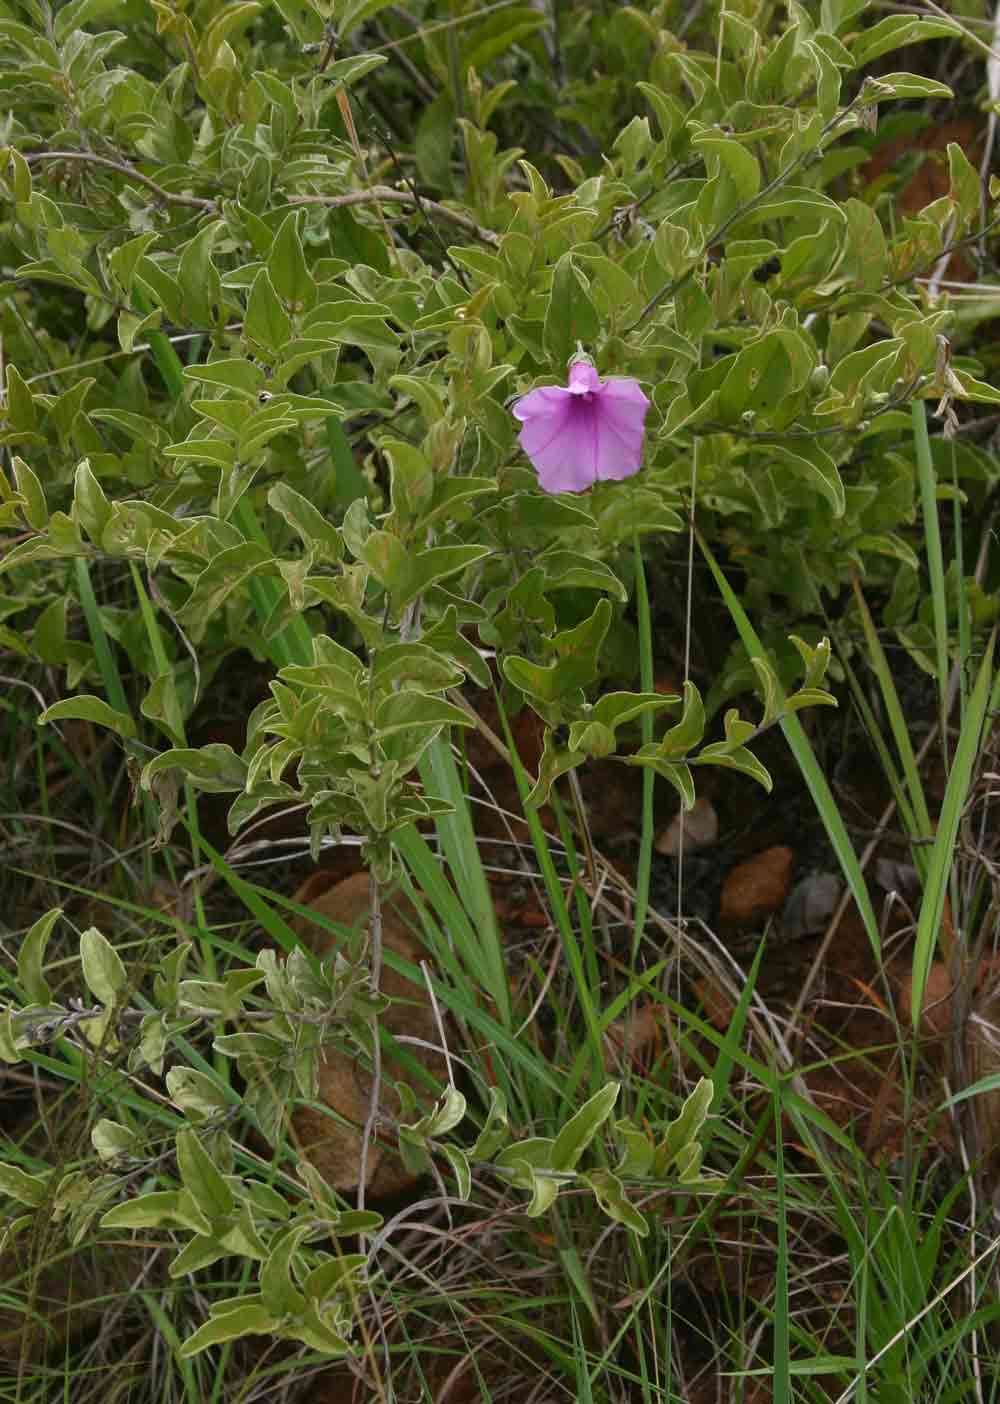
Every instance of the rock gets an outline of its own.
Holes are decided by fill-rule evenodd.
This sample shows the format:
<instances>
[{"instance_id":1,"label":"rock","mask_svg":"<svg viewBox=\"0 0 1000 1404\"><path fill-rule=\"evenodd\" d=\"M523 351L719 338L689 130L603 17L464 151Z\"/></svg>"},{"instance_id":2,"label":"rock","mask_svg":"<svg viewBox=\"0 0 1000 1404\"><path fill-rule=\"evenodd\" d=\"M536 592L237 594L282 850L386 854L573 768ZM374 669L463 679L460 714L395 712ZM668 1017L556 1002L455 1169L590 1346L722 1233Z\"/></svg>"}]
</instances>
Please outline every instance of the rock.
<instances>
[{"instance_id":1,"label":"rock","mask_svg":"<svg viewBox=\"0 0 1000 1404\"><path fill-rule=\"evenodd\" d=\"M682 847L685 854L712 846L717 840L719 828L718 816L710 801L704 797L699 797L690 811L679 810L667 827L657 838L654 845L657 852L666 856L677 857Z\"/></svg>"},{"instance_id":2,"label":"rock","mask_svg":"<svg viewBox=\"0 0 1000 1404\"><path fill-rule=\"evenodd\" d=\"M874 864L873 875L876 882L887 893L898 893L905 901L913 901L920 893L920 881L918 871L913 865L886 858L878 858Z\"/></svg>"},{"instance_id":3,"label":"rock","mask_svg":"<svg viewBox=\"0 0 1000 1404\"><path fill-rule=\"evenodd\" d=\"M811 873L794 887L785 904L781 926L782 939L791 941L823 932L838 905L843 888L839 879L832 873Z\"/></svg>"},{"instance_id":4,"label":"rock","mask_svg":"<svg viewBox=\"0 0 1000 1404\"><path fill-rule=\"evenodd\" d=\"M788 894L795 859L793 851L788 846L778 845L767 849L733 868L726 877L720 899L720 916L723 922L735 925L743 925L778 911Z\"/></svg>"},{"instance_id":5,"label":"rock","mask_svg":"<svg viewBox=\"0 0 1000 1404\"><path fill-rule=\"evenodd\" d=\"M319 1065L319 1099L333 1115L310 1105L298 1105L291 1117L293 1134L306 1157L333 1187L344 1192L356 1188L359 1181L364 1128L369 1115L373 1078L365 1060L331 1045ZM400 1060L383 1047L381 1075L380 1122L368 1148L366 1187L372 1198L388 1197L410 1188L415 1178L401 1163L391 1125L402 1110L394 1083L407 1082L420 1100L429 1106L432 1100L425 1088L413 1085L414 1080ZM380 1018L380 1025L395 1038L416 1039L439 1049L441 1037L427 991L382 963L381 992L393 1001ZM370 887L367 873L359 873L320 892L316 874L301 887L294 900L312 907L320 916L346 926L358 926L370 919ZM419 921L411 902L398 892L382 899L382 949L417 965L426 954L418 939ZM338 947L336 937L305 920L292 923L301 940L320 956L332 956ZM403 1045L407 1054L442 1081L447 1071L443 1054L409 1043Z\"/></svg>"}]
</instances>

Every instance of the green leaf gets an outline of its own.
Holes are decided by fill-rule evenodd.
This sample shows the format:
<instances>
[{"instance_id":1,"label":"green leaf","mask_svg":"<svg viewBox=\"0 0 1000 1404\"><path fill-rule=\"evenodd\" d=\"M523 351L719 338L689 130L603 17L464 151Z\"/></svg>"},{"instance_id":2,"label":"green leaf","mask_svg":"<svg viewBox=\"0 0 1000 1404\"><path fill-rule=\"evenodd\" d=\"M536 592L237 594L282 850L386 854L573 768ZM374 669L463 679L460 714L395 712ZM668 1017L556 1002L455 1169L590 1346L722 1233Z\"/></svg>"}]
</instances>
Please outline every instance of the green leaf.
<instances>
[{"instance_id":1,"label":"green leaf","mask_svg":"<svg viewBox=\"0 0 1000 1404\"><path fill-rule=\"evenodd\" d=\"M77 519L96 547L101 545L103 532L112 514L112 509L100 484L91 469L89 461L85 459L77 466L74 482L74 498L73 509Z\"/></svg>"},{"instance_id":2,"label":"green leaf","mask_svg":"<svg viewBox=\"0 0 1000 1404\"><path fill-rule=\"evenodd\" d=\"M503 659L503 673L512 684L532 699L549 705L593 681L597 675L597 660L611 621L612 609L609 601L601 600L590 617L574 628L560 633L547 641L547 650L556 657L550 665L542 666L516 656Z\"/></svg>"},{"instance_id":3,"label":"green leaf","mask_svg":"<svg viewBox=\"0 0 1000 1404\"><path fill-rule=\"evenodd\" d=\"M889 51L938 37L958 37L961 33L960 26L948 19L927 19L904 16L891 16L858 33L849 46L855 67L862 68Z\"/></svg>"},{"instance_id":4,"label":"green leaf","mask_svg":"<svg viewBox=\"0 0 1000 1404\"><path fill-rule=\"evenodd\" d=\"M62 908L51 909L36 921L21 941L17 957L17 970L18 980L28 999L32 1003L43 1005L50 1002L51 992L42 972L46 945L54 925L62 914Z\"/></svg>"},{"instance_id":5,"label":"green leaf","mask_svg":"<svg viewBox=\"0 0 1000 1404\"><path fill-rule=\"evenodd\" d=\"M166 1087L172 1101L187 1115L197 1120L213 1118L230 1109L230 1103L223 1088L216 1080L193 1068L175 1067L166 1074Z\"/></svg>"},{"instance_id":6,"label":"green leaf","mask_svg":"<svg viewBox=\"0 0 1000 1404\"><path fill-rule=\"evenodd\" d=\"M463 709L442 699L411 689L393 693L377 706L374 721L375 728L380 737L387 737L400 732L406 734L417 728L430 727L438 729L444 726L470 727L475 725L475 720Z\"/></svg>"},{"instance_id":7,"label":"green leaf","mask_svg":"<svg viewBox=\"0 0 1000 1404\"><path fill-rule=\"evenodd\" d=\"M548 589L570 589L587 588L604 590L623 603L628 599L627 589L610 568L598 558L582 559L579 553L557 548L545 552L538 560L538 565L544 570Z\"/></svg>"},{"instance_id":8,"label":"green leaf","mask_svg":"<svg viewBox=\"0 0 1000 1404\"><path fill-rule=\"evenodd\" d=\"M913 1026L918 1026L922 1011L928 972L940 938L942 917L956 851L960 823L967 804L985 721L989 712L995 710L1000 700L1000 682L995 682L993 664L996 630L990 636L974 685L970 693L942 804L937 830L929 859L915 941L911 993Z\"/></svg>"},{"instance_id":9,"label":"green leaf","mask_svg":"<svg viewBox=\"0 0 1000 1404\"><path fill-rule=\"evenodd\" d=\"M211 258L213 244L222 227L222 221L215 221L206 225L186 246L180 258L177 273L177 279L191 325L211 327L217 319L222 290L220 277Z\"/></svg>"},{"instance_id":10,"label":"green leaf","mask_svg":"<svg viewBox=\"0 0 1000 1404\"><path fill-rule=\"evenodd\" d=\"M739 217L738 225L740 229L783 219L804 219L813 223L821 219L831 219L843 223L844 216L840 206L828 196L809 187L787 185L768 195L762 195L753 206Z\"/></svg>"},{"instance_id":11,"label":"green leaf","mask_svg":"<svg viewBox=\"0 0 1000 1404\"><path fill-rule=\"evenodd\" d=\"M654 744L642 747L633 755L622 758L625 764L632 766L648 767L668 781L677 792L685 809L690 810L696 802L696 793L689 765L684 762L665 760L659 753L658 745Z\"/></svg>"},{"instance_id":12,"label":"green leaf","mask_svg":"<svg viewBox=\"0 0 1000 1404\"><path fill-rule=\"evenodd\" d=\"M177 1156L178 1166L184 1185L207 1218L212 1220L232 1213L234 1206L233 1194L225 1180L204 1148L196 1133L191 1128L182 1128L177 1135Z\"/></svg>"},{"instance_id":13,"label":"green leaf","mask_svg":"<svg viewBox=\"0 0 1000 1404\"><path fill-rule=\"evenodd\" d=\"M926 77L909 73L902 72L878 76L879 92L876 100L880 102L888 98L903 99L952 99L954 95L952 89L942 82ZM884 89L890 90L887 94Z\"/></svg>"},{"instance_id":14,"label":"green leaf","mask_svg":"<svg viewBox=\"0 0 1000 1404\"><path fill-rule=\"evenodd\" d=\"M843 517L846 506L846 495L843 483L833 458L816 442L805 444L798 440L798 446L794 451L782 444L774 443L768 445L768 453L808 479L829 502L835 517Z\"/></svg>"},{"instance_id":15,"label":"green leaf","mask_svg":"<svg viewBox=\"0 0 1000 1404\"><path fill-rule=\"evenodd\" d=\"M671 760L686 756L700 743L704 733L706 719L701 695L695 684L688 681L684 683L684 703L681 718L675 726L666 732L657 745L656 754L665 759Z\"/></svg>"},{"instance_id":16,"label":"green leaf","mask_svg":"<svg viewBox=\"0 0 1000 1404\"><path fill-rule=\"evenodd\" d=\"M245 335L263 347L274 356L278 355L291 339L291 320L282 305L266 268L262 268L256 276L250 292L244 326Z\"/></svg>"},{"instance_id":17,"label":"green leaf","mask_svg":"<svg viewBox=\"0 0 1000 1404\"><path fill-rule=\"evenodd\" d=\"M591 299L586 281L576 265L572 253L566 253L558 261L552 274L552 285L545 317L543 338L544 350L559 373L563 374L579 343L586 347L594 344L600 331L600 319Z\"/></svg>"},{"instance_id":18,"label":"green leaf","mask_svg":"<svg viewBox=\"0 0 1000 1404\"><path fill-rule=\"evenodd\" d=\"M176 748L162 753L146 764L141 776L142 789L151 790L153 778L165 771L178 768L199 788L216 793L243 791L246 782L247 766L227 743L211 743L198 749Z\"/></svg>"},{"instance_id":19,"label":"green leaf","mask_svg":"<svg viewBox=\"0 0 1000 1404\"><path fill-rule=\"evenodd\" d=\"M469 1151L469 1158L473 1161L482 1161L490 1159L509 1137L509 1125L506 1099L500 1088L490 1087L490 1104L486 1120L474 1144Z\"/></svg>"},{"instance_id":20,"label":"green leaf","mask_svg":"<svg viewBox=\"0 0 1000 1404\"><path fill-rule=\"evenodd\" d=\"M308 311L314 306L316 299L316 285L307 265L299 232L300 215L293 211L284 220L275 236L266 264L271 283L278 295L296 311Z\"/></svg>"},{"instance_id":21,"label":"green leaf","mask_svg":"<svg viewBox=\"0 0 1000 1404\"><path fill-rule=\"evenodd\" d=\"M112 1162L125 1155L134 1156L136 1152L137 1138L128 1128L103 1117L95 1123L91 1130L91 1142L100 1159L104 1162Z\"/></svg>"},{"instance_id":22,"label":"green leaf","mask_svg":"<svg viewBox=\"0 0 1000 1404\"><path fill-rule=\"evenodd\" d=\"M615 1123L615 1132L624 1144L622 1158L617 1168L617 1174L621 1176L644 1178L649 1175L653 1164L654 1148L649 1135L640 1129L627 1117Z\"/></svg>"},{"instance_id":23,"label":"green leaf","mask_svg":"<svg viewBox=\"0 0 1000 1404\"><path fill-rule=\"evenodd\" d=\"M444 87L433 101L422 106L414 136L414 156L421 179L432 188L447 191L452 189L451 158L455 132L455 103L451 93Z\"/></svg>"},{"instance_id":24,"label":"green leaf","mask_svg":"<svg viewBox=\"0 0 1000 1404\"><path fill-rule=\"evenodd\" d=\"M319 558L331 562L341 560L343 553L343 542L339 531L328 518L301 494L287 483L279 483L269 490L267 500L270 507L281 515L300 537L306 546L312 548Z\"/></svg>"},{"instance_id":25,"label":"green leaf","mask_svg":"<svg viewBox=\"0 0 1000 1404\"><path fill-rule=\"evenodd\" d=\"M285 1230L275 1239L271 1250L260 1271L261 1296L265 1305L278 1319L289 1314L298 1314L306 1303L303 1295L294 1284L291 1277L291 1263L303 1238L309 1231L308 1227L299 1225Z\"/></svg>"},{"instance_id":26,"label":"green leaf","mask_svg":"<svg viewBox=\"0 0 1000 1404\"><path fill-rule=\"evenodd\" d=\"M586 758L586 753L582 749L566 748L559 746L553 728L549 727L545 730L543 750L539 763L538 775L535 783L525 799L525 803L529 808L536 809L547 803L552 786L559 777L580 765Z\"/></svg>"},{"instance_id":27,"label":"green leaf","mask_svg":"<svg viewBox=\"0 0 1000 1404\"><path fill-rule=\"evenodd\" d=\"M460 1199L467 1203L471 1193L471 1171L468 1156L458 1147L446 1143L439 1147L450 1163L457 1182L457 1192Z\"/></svg>"},{"instance_id":28,"label":"green leaf","mask_svg":"<svg viewBox=\"0 0 1000 1404\"><path fill-rule=\"evenodd\" d=\"M181 1359L189 1359L207 1348L233 1340L249 1334L272 1334L281 1323L264 1305L260 1296L247 1297L213 1307L213 1315L182 1344L178 1353Z\"/></svg>"},{"instance_id":29,"label":"green leaf","mask_svg":"<svg viewBox=\"0 0 1000 1404\"><path fill-rule=\"evenodd\" d=\"M0 1161L0 1192L26 1205L36 1208L42 1205L46 1196L48 1185L48 1176L30 1174L18 1167Z\"/></svg>"},{"instance_id":30,"label":"green leaf","mask_svg":"<svg viewBox=\"0 0 1000 1404\"><path fill-rule=\"evenodd\" d=\"M702 1077L687 1097L678 1115L669 1125L665 1136L656 1154L656 1172L663 1175L673 1162L696 1138L705 1122L715 1094L714 1085L710 1079Z\"/></svg>"},{"instance_id":31,"label":"green leaf","mask_svg":"<svg viewBox=\"0 0 1000 1404\"><path fill-rule=\"evenodd\" d=\"M960 145L951 141L947 147L950 178L949 196L955 204L960 218L964 225L971 226L979 219L980 209L981 188L978 171L972 166Z\"/></svg>"},{"instance_id":32,"label":"green leaf","mask_svg":"<svg viewBox=\"0 0 1000 1404\"><path fill-rule=\"evenodd\" d=\"M141 1228L155 1228L173 1226L177 1220L179 1192L175 1190L151 1192L113 1207L102 1216L101 1227L130 1229Z\"/></svg>"},{"instance_id":33,"label":"green leaf","mask_svg":"<svg viewBox=\"0 0 1000 1404\"><path fill-rule=\"evenodd\" d=\"M636 86L649 103L656 116L663 139L669 146L673 139L684 127L686 119L686 112L676 98L647 82L638 82Z\"/></svg>"},{"instance_id":34,"label":"green leaf","mask_svg":"<svg viewBox=\"0 0 1000 1404\"><path fill-rule=\"evenodd\" d=\"M387 590L396 611L401 611L431 586L464 570L491 553L487 546L452 546L434 547L415 553L408 551L399 538L386 531L373 531L360 547L360 557Z\"/></svg>"},{"instance_id":35,"label":"green leaf","mask_svg":"<svg viewBox=\"0 0 1000 1404\"><path fill-rule=\"evenodd\" d=\"M569 1171L574 1169L583 1153L612 1112L620 1092L620 1084L612 1081L592 1096L561 1130L555 1140L551 1158L551 1169L558 1171Z\"/></svg>"},{"instance_id":36,"label":"green leaf","mask_svg":"<svg viewBox=\"0 0 1000 1404\"><path fill-rule=\"evenodd\" d=\"M580 1183L592 1189L603 1212L615 1221L622 1224L640 1237L646 1237L649 1232L648 1224L642 1214L631 1205L626 1197L620 1180L608 1169L599 1169L580 1176Z\"/></svg>"},{"instance_id":37,"label":"green leaf","mask_svg":"<svg viewBox=\"0 0 1000 1404\"><path fill-rule=\"evenodd\" d=\"M731 178L740 204L745 203L757 196L761 186L761 175L758 163L752 153L739 141L712 133L696 135L692 140L692 146L715 156Z\"/></svg>"},{"instance_id":38,"label":"green leaf","mask_svg":"<svg viewBox=\"0 0 1000 1404\"><path fill-rule=\"evenodd\" d=\"M185 377L206 384L234 390L247 397L255 397L265 383L265 374L259 366L244 358L240 357L215 360L199 366L185 367L183 373Z\"/></svg>"},{"instance_id":39,"label":"green leaf","mask_svg":"<svg viewBox=\"0 0 1000 1404\"><path fill-rule=\"evenodd\" d=\"M168 1271L171 1279L199 1271L230 1255L232 1251L220 1239L203 1236L199 1236L190 1240L170 1263Z\"/></svg>"},{"instance_id":40,"label":"green leaf","mask_svg":"<svg viewBox=\"0 0 1000 1404\"><path fill-rule=\"evenodd\" d=\"M80 936L80 948L83 976L88 987L97 999L105 1006L113 1006L128 986L128 977L124 966L117 953L105 937L95 928L91 927Z\"/></svg>"},{"instance_id":41,"label":"green leaf","mask_svg":"<svg viewBox=\"0 0 1000 1404\"><path fill-rule=\"evenodd\" d=\"M20 457L14 456L12 463L16 487L23 500L22 511L27 524L35 530L43 531L48 524L49 514L44 492L40 482L32 469Z\"/></svg>"}]
</instances>

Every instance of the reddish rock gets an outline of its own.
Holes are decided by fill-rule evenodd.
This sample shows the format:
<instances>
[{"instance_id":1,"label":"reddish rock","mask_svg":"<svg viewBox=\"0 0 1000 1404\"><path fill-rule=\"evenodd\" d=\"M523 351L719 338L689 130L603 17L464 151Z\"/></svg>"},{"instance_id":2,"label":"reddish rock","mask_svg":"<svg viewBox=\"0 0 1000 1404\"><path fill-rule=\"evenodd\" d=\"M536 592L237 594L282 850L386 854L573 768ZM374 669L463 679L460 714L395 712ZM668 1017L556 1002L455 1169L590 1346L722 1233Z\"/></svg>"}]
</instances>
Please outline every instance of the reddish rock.
<instances>
[{"instance_id":1,"label":"reddish rock","mask_svg":"<svg viewBox=\"0 0 1000 1404\"><path fill-rule=\"evenodd\" d=\"M763 851L732 869L724 882L720 902L720 915L723 922L735 925L748 924L761 917L772 914L780 908L789 892L795 858L792 849L783 845L777 845Z\"/></svg>"},{"instance_id":2,"label":"reddish rock","mask_svg":"<svg viewBox=\"0 0 1000 1404\"><path fill-rule=\"evenodd\" d=\"M667 856L676 857L683 847L684 853L691 853L713 845L717 840L719 828L718 816L710 800L702 796L697 799L692 809L688 811L679 810L667 827L657 838L654 846L657 852Z\"/></svg>"}]
</instances>

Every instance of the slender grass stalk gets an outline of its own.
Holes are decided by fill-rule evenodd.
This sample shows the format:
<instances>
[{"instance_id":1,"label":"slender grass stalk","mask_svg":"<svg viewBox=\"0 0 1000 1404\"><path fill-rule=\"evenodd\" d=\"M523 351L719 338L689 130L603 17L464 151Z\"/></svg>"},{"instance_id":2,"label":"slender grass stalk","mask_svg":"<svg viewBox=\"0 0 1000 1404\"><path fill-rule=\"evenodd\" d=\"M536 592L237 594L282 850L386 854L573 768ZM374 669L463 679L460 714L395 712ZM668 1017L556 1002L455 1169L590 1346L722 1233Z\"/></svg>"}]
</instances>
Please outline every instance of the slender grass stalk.
<instances>
[{"instance_id":1,"label":"slender grass stalk","mask_svg":"<svg viewBox=\"0 0 1000 1404\"><path fill-rule=\"evenodd\" d=\"M88 561L78 557L74 563L81 604L105 691L111 705L126 715L131 716L131 709L111 644L106 632L91 580ZM148 795L142 795L142 809L145 821L151 832L155 828L156 816L152 801ZM149 850L145 849L143 856L147 879L151 878L152 869ZM133 743L125 741L126 753L135 754ZM171 857L166 854L167 868L172 868Z\"/></svg>"},{"instance_id":2,"label":"slender grass stalk","mask_svg":"<svg viewBox=\"0 0 1000 1404\"><path fill-rule=\"evenodd\" d=\"M970 607L965 588L964 548L963 533L962 496L959 487L954 439L951 444L953 500L954 555L956 570L956 608L960 662L959 681L960 716L963 720L967 703L968 683L966 671L972 652Z\"/></svg>"},{"instance_id":3,"label":"slender grass stalk","mask_svg":"<svg viewBox=\"0 0 1000 1404\"><path fill-rule=\"evenodd\" d=\"M783 1132L783 1100L781 1079L777 1077L773 1096L773 1111L775 1124L777 1253L775 1271L775 1290L772 1393L774 1404L792 1404L791 1376L788 1228Z\"/></svg>"},{"instance_id":4,"label":"slender grass stalk","mask_svg":"<svg viewBox=\"0 0 1000 1404\"><path fill-rule=\"evenodd\" d=\"M565 1105L571 1106L585 1068L589 1073L591 1090L596 1091L603 1076L602 1022L596 1001L597 991L592 990L587 977L582 953L560 879L556 870L548 838L541 824L537 811L526 803L531 786L529 778L520 759L506 715L501 705L500 714L520 799L554 923L559 934L576 993L579 1000L586 1030L586 1057L578 1057L576 1065L579 1071L571 1074L563 1085Z\"/></svg>"},{"instance_id":5,"label":"slender grass stalk","mask_svg":"<svg viewBox=\"0 0 1000 1404\"><path fill-rule=\"evenodd\" d=\"M863 628L871 666L881 689L887 715L901 765L909 802L907 812L911 815L915 828L910 837L916 841L927 840L932 836L933 828L920 775L906 722L888 662L875 628L857 577L852 576L852 586Z\"/></svg>"},{"instance_id":6,"label":"slender grass stalk","mask_svg":"<svg viewBox=\"0 0 1000 1404\"><path fill-rule=\"evenodd\" d=\"M78 556L74 562L77 584L81 603L104 688L110 704L117 710L131 716L131 710L120 674L104 626L94 592L87 561Z\"/></svg>"},{"instance_id":7,"label":"slender grass stalk","mask_svg":"<svg viewBox=\"0 0 1000 1404\"><path fill-rule=\"evenodd\" d=\"M491 895L472 822L469 802L451 747L450 737L446 734L437 738L420 759L420 773L426 788L451 803L452 813L437 817L436 827L443 854L454 877L464 907L472 919L476 935L481 979L496 1007L500 1022L507 1028L511 1023L510 993L502 942Z\"/></svg>"},{"instance_id":8,"label":"slender grass stalk","mask_svg":"<svg viewBox=\"0 0 1000 1404\"><path fill-rule=\"evenodd\" d=\"M947 604L945 576L938 514L936 477L932 460L924 400L917 399L911 406L918 481L920 489L925 548L931 586L940 717L945 766L948 767L947 725L948 653Z\"/></svg>"},{"instance_id":9,"label":"slender grass stalk","mask_svg":"<svg viewBox=\"0 0 1000 1404\"><path fill-rule=\"evenodd\" d=\"M642 812L639 857L637 869L632 950L632 957L634 962L644 929L649 903L649 893L654 835L654 796L655 772L649 767L642 767ZM640 688L643 693L651 693L654 689L653 651L650 606L639 535L636 531L634 539L635 581L637 618L639 641ZM653 738L653 715L645 711L640 718L642 744L649 744Z\"/></svg>"},{"instance_id":10,"label":"slender grass stalk","mask_svg":"<svg viewBox=\"0 0 1000 1404\"><path fill-rule=\"evenodd\" d=\"M912 1018L915 1029L919 1023L927 977L934 953L942 939L942 922L946 892L952 870L960 821L968 796L987 712L992 712L1000 701L1000 673L994 678L993 662L996 634L995 628L989 640L969 702L948 780L935 839L929 860L924 893L914 945L912 984Z\"/></svg>"}]
</instances>

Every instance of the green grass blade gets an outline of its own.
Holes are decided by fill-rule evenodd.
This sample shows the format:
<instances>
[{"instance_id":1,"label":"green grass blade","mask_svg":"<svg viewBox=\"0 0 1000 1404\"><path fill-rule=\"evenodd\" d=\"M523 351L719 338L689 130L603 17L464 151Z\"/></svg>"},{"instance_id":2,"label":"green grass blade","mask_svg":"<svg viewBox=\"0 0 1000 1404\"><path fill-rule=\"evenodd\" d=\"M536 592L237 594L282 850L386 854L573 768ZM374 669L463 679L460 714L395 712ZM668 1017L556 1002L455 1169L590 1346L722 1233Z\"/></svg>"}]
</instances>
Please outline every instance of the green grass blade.
<instances>
[{"instance_id":1,"label":"green grass blade","mask_svg":"<svg viewBox=\"0 0 1000 1404\"><path fill-rule=\"evenodd\" d=\"M923 900L917 927L913 959L912 992L912 1016L915 1028L919 1022L928 972L938 943L945 900L962 812L968 797L987 711L995 709L1000 691L1000 674L995 684L993 677L993 659L996 636L995 630L990 638L967 708L946 789L937 831L929 862Z\"/></svg>"},{"instance_id":2,"label":"green grass blade","mask_svg":"<svg viewBox=\"0 0 1000 1404\"><path fill-rule=\"evenodd\" d=\"M588 1072L592 1091L596 1091L603 1077L602 1021L597 1003L599 992L592 989L587 977L583 957L565 895L553 858L548 838L541 824L537 811L525 803L531 784L517 751L505 712L501 709L500 714L520 799L553 920L559 934L583 1017L587 1037L575 1066L576 1070L562 1085L566 1103L571 1106L580 1081Z\"/></svg>"},{"instance_id":3,"label":"green grass blade","mask_svg":"<svg viewBox=\"0 0 1000 1404\"><path fill-rule=\"evenodd\" d=\"M775 1127L777 1250L775 1288L772 1397L775 1404L792 1404L790 1341L789 1263L785 1171L783 1155L783 1111L782 1083L777 1080L773 1101Z\"/></svg>"},{"instance_id":4,"label":"green grass blade","mask_svg":"<svg viewBox=\"0 0 1000 1404\"><path fill-rule=\"evenodd\" d=\"M933 830L915 754L910 739L909 732L889 665L856 577L852 583L868 649L869 661L882 693L887 715L901 765L910 803L910 810L917 827L911 837L919 840L931 837Z\"/></svg>"},{"instance_id":5,"label":"green grass blade","mask_svg":"<svg viewBox=\"0 0 1000 1404\"><path fill-rule=\"evenodd\" d=\"M881 945L877 920L858 859L828 784L797 715L783 717L780 724L812 797L862 918L876 958L880 960ZM697 533L698 542L737 628L743 643L751 657L765 657L765 651L749 619L702 535Z\"/></svg>"},{"instance_id":6,"label":"green grass blade","mask_svg":"<svg viewBox=\"0 0 1000 1404\"><path fill-rule=\"evenodd\" d=\"M476 935L483 982L495 1004L501 1022L509 1026L511 1016L509 987L502 946L491 894L484 870L472 821L470 803L452 751L449 737L446 733L435 740L421 758L419 766L421 777L427 791L444 799L452 806L452 813L437 817L436 824L442 852L453 876L462 904L471 918Z\"/></svg>"},{"instance_id":7,"label":"green grass blade","mask_svg":"<svg viewBox=\"0 0 1000 1404\"><path fill-rule=\"evenodd\" d=\"M132 715L115 658L98 607L90 576L88 562L82 558L76 558L74 563L80 599L108 702L115 708L127 715Z\"/></svg>"},{"instance_id":8,"label":"green grass blade","mask_svg":"<svg viewBox=\"0 0 1000 1404\"><path fill-rule=\"evenodd\" d=\"M640 846L635 887L634 923L632 949L634 957L643 933L649 904L649 893L654 835L654 815L653 808L655 773L650 767L642 767L642 812ZM635 533L634 544L636 605L639 641L640 689L645 695L654 692L654 675L651 619L648 591L638 532ZM653 742L653 713L646 711L640 716L642 745Z\"/></svg>"},{"instance_id":9,"label":"green grass blade","mask_svg":"<svg viewBox=\"0 0 1000 1404\"><path fill-rule=\"evenodd\" d=\"M911 405L918 480L920 489L925 547L931 587L934 625L937 677L942 726L942 741L947 764L947 731L944 725L948 682L948 638L946 589L937 501L937 485L931 454L924 401L917 399Z\"/></svg>"},{"instance_id":10,"label":"green grass blade","mask_svg":"<svg viewBox=\"0 0 1000 1404\"><path fill-rule=\"evenodd\" d=\"M873 745L883 773L889 784L906 833L912 837L918 834L917 821L910 806L909 795L875 716L848 657L842 652L840 659L857 708L869 739ZM926 850L916 846L913 850L914 861L918 869L922 883L927 857Z\"/></svg>"}]
</instances>

